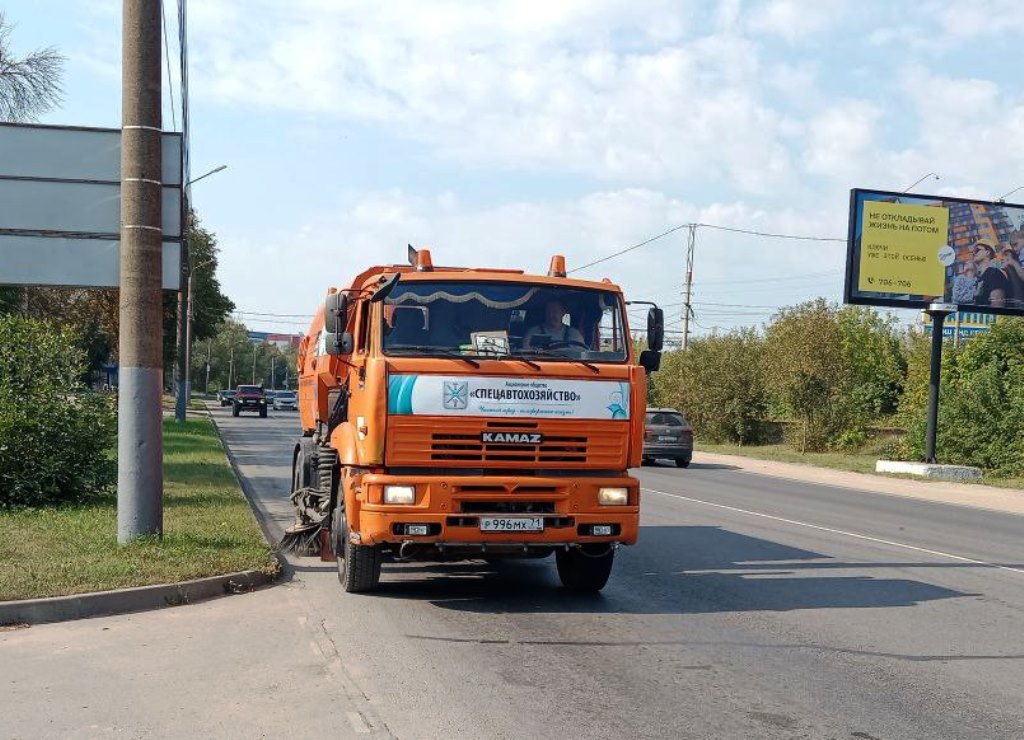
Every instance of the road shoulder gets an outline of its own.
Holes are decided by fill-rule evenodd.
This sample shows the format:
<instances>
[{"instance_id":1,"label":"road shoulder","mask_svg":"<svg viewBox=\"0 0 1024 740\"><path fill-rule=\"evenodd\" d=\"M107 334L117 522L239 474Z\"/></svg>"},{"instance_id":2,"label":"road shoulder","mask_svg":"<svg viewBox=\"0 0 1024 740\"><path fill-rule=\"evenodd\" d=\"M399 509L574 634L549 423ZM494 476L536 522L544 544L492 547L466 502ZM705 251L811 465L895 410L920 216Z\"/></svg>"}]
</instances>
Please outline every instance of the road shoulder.
<instances>
[{"instance_id":1,"label":"road shoulder","mask_svg":"<svg viewBox=\"0 0 1024 740\"><path fill-rule=\"evenodd\" d=\"M694 455L694 468L704 465L729 466L741 472L860 491L970 507L1024 516L1024 491L977 484L911 480L838 470L808 465L789 463L698 451Z\"/></svg>"}]
</instances>

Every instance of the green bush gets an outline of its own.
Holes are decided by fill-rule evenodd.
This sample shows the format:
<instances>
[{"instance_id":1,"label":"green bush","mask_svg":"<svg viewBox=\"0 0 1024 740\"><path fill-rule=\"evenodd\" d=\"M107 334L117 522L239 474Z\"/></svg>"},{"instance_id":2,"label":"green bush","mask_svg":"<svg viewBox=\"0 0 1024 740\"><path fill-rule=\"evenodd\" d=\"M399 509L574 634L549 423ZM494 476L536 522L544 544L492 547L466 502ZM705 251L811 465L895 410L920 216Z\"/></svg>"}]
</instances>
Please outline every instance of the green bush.
<instances>
[{"instance_id":1,"label":"green bush","mask_svg":"<svg viewBox=\"0 0 1024 740\"><path fill-rule=\"evenodd\" d=\"M761 358L763 341L753 330L737 330L728 334L694 339L686 351L678 350L664 355L661 369L654 376L654 405L677 408L687 415L698 438L715 443L754 444L763 441L766 430L766 397Z\"/></svg>"},{"instance_id":2,"label":"green bush","mask_svg":"<svg viewBox=\"0 0 1024 740\"><path fill-rule=\"evenodd\" d=\"M0 322L0 508L44 506L85 500L108 489L114 483L116 467L108 452L116 437L115 415L109 399L90 392L81 382L86 356L69 331L57 329L44 322L14 317L1 317Z\"/></svg>"},{"instance_id":3,"label":"green bush","mask_svg":"<svg viewBox=\"0 0 1024 740\"><path fill-rule=\"evenodd\" d=\"M973 337L957 350L947 341L943 352L937 454L941 462L974 465L1001 476L1024 476L1024 319L1003 320L985 334ZM907 386L900 403L900 415L907 432L903 453L910 459L924 457L926 414L928 392L929 344L923 337L915 343L910 353Z\"/></svg>"}]
</instances>

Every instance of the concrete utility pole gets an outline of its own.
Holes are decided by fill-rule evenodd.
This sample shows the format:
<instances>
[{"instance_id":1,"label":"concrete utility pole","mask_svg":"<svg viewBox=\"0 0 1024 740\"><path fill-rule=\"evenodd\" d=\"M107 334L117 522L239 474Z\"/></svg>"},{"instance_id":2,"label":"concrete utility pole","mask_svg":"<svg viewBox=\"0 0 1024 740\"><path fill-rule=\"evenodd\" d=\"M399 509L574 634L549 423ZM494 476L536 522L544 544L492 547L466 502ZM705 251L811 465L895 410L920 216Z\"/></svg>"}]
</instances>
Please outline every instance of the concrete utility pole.
<instances>
[{"instance_id":1,"label":"concrete utility pole","mask_svg":"<svg viewBox=\"0 0 1024 740\"><path fill-rule=\"evenodd\" d=\"M683 321L682 349L686 350L688 346L689 325L692 312L691 305L693 270L693 266L695 243L695 237L697 225L692 223L688 225L688 234L686 264L686 270L684 290Z\"/></svg>"},{"instance_id":2,"label":"concrete utility pole","mask_svg":"<svg viewBox=\"0 0 1024 740\"><path fill-rule=\"evenodd\" d=\"M252 384L255 385L256 383L256 369L257 353L258 345L254 344L253 347L253 355L252 378Z\"/></svg>"},{"instance_id":3,"label":"concrete utility pole","mask_svg":"<svg viewBox=\"0 0 1024 740\"><path fill-rule=\"evenodd\" d=\"M212 339L208 339L208 353L206 365L206 376L204 392L204 398L209 398L209 385L211 365L212 349Z\"/></svg>"},{"instance_id":4,"label":"concrete utility pole","mask_svg":"<svg viewBox=\"0 0 1024 740\"><path fill-rule=\"evenodd\" d=\"M161 0L123 0L121 202L119 315L118 516L118 542L124 543L144 535L162 535L163 490L162 485L162 253L161 38Z\"/></svg>"},{"instance_id":5,"label":"concrete utility pole","mask_svg":"<svg viewBox=\"0 0 1024 740\"><path fill-rule=\"evenodd\" d=\"M228 389L233 391L234 387L234 378L233 374L234 370L234 345L230 349Z\"/></svg>"}]
</instances>

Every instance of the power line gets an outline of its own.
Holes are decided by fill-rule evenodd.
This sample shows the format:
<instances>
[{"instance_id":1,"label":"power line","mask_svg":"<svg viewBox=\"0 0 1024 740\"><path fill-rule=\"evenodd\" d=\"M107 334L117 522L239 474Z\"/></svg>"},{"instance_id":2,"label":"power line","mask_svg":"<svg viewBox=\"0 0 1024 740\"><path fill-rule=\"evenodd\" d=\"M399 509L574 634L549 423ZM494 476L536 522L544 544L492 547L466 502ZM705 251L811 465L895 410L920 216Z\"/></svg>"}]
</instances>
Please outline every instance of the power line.
<instances>
[{"instance_id":1,"label":"power line","mask_svg":"<svg viewBox=\"0 0 1024 740\"><path fill-rule=\"evenodd\" d=\"M691 224L682 224L636 244L604 257L568 271L569 274L580 271L612 259L632 251L640 248L682 229L689 227Z\"/></svg>"},{"instance_id":2,"label":"power line","mask_svg":"<svg viewBox=\"0 0 1024 740\"><path fill-rule=\"evenodd\" d=\"M240 310L235 310L234 313L240 315L262 316L292 318L303 318L308 320L312 320L312 315L308 313L295 314L291 314L267 312L259 312Z\"/></svg>"},{"instance_id":3,"label":"power line","mask_svg":"<svg viewBox=\"0 0 1024 740\"><path fill-rule=\"evenodd\" d=\"M678 225L638 243L568 271L571 274L610 260L640 248L685 228L692 227L702 227L711 229L760 237L804 241L833 242L846 242L846 238L787 234L760 231L700 222Z\"/></svg>"},{"instance_id":4,"label":"power line","mask_svg":"<svg viewBox=\"0 0 1024 740\"><path fill-rule=\"evenodd\" d=\"M847 238L797 235L765 232L705 223L697 223L696 226L708 228L716 230L762 237L792 240L834 242L838 242L847 243Z\"/></svg>"},{"instance_id":5,"label":"power line","mask_svg":"<svg viewBox=\"0 0 1024 740\"><path fill-rule=\"evenodd\" d=\"M163 33L163 41L167 71L168 87L168 95L172 120L172 126L173 130L177 130L177 123L174 96L171 62L170 55L166 13L165 12L165 3L161 1L161 18Z\"/></svg>"}]
</instances>

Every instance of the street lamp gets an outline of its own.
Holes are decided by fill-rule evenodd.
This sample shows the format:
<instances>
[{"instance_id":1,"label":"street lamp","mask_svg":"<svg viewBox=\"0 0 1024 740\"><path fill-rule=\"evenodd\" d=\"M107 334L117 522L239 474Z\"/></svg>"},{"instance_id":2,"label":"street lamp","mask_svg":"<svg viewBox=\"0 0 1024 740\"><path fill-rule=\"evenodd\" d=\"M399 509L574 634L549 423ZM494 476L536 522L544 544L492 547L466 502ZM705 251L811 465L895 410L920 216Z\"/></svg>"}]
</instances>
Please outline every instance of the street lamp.
<instances>
[{"instance_id":1,"label":"street lamp","mask_svg":"<svg viewBox=\"0 0 1024 740\"><path fill-rule=\"evenodd\" d=\"M1010 191L1002 196L998 198L996 202L1000 203L1004 203L1006 198L1023 189L1024 189L1024 184Z\"/></svg>"},{"instance_id":2,"label":"street lamp","mask_svg":"<svg viewBox=\"0 0 1024 740\"><path fill-rule=\"evenodd\" d=\"M903 193L907 193L923 181L927 179L932 177L936 180L939 180L940 178L938 174L934 172L929 172L921 177L917 180L911 185L900 192Z\"/></svg>"},{"instance_id":3,"label":"street lamp","mask_svg":"<svg viewBox=\"0 0 1024 740\"><path fill-rule=\"evenodd\" d=\"M195 266L189 265L188 235L191 222L191 209L189 208L184 232L185 266L188 271L185 296L179 291L178 305L179 309L178 322L178 340L184 339L184 352L179 348L179 361L182 366L179 370L178 389L175 417L178 422L183 423L186 418L187 403L190 395L192 306L192 277L195 269L209 263ZM227 168L225 163L185 183L186 189L196 182Z\"/></svg>"},{"instance_id":4,"label":"street lamp","mask_svg":"<svg viewBox=\"0 0 1024 740\"><path fill-rule=\"evenodd\" d=\"M186 183L186 187L190 186L196 182L226 169L228 165L223 164L191 180Z\"/></svg>"}]
</instances>

